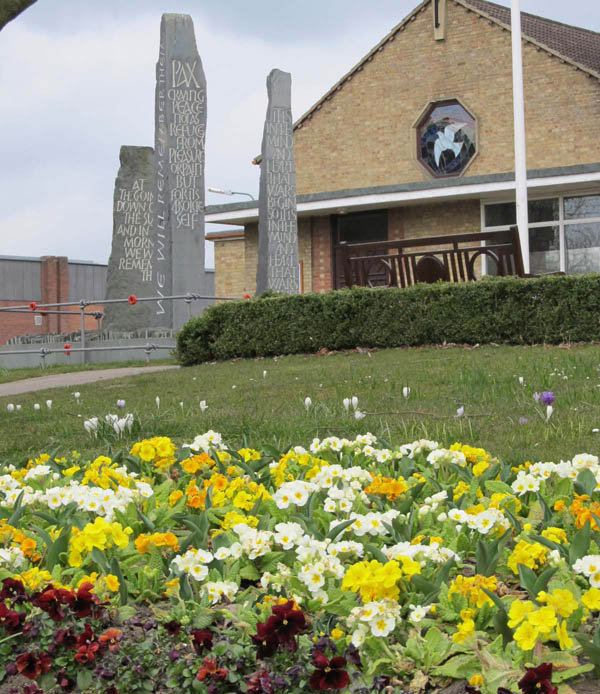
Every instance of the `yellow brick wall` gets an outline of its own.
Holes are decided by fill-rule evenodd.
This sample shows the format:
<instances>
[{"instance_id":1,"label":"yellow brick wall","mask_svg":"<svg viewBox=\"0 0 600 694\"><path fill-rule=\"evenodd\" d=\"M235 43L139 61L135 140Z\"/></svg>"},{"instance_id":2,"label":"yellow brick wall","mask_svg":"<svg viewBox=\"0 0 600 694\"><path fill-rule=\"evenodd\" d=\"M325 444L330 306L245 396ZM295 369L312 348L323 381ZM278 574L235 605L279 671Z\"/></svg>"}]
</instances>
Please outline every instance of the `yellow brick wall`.
<instances>
[{"instance_id":1,"label":"yellow brick wall","mask_svg":"<svg viewBox=\"0 0 600 694\"><path fill-rule=\"evenodd\" d=\"M245 229L244 250L244 268L243 283L245 288L244 292L253 296L256 291L256 276L258 260L258 224L254 223L246 225ZM298 219L298 235L299 257L303 264L303 271L304 293L312 292L312 270L311 245L310 218Z\"/></svg>"},{"instance_id":2,"label":"yellow brick wall","mask_svg":"<svg viewBox=\"0 0 600 694\"><path fill-rule=\"evenodd\" d=\"M298 194L429 180L429 176L416 160L416 135L412 126L430 101L457 98L477 117L479 134L478 154L465 174L471 176L514 171L511 54L511 37L509 32L448 0L446 40L434 41L431 2L379 52L295 132L295 147ZM600 161L600 139L591 136L590 125L600 120L600 87L599 82L530 44L523 44L527 134L527 164L530 169L572 165Z\"/></svg>"},{"instance_id":3,"label":"yellow brick wall","mask_svg":"<svg viewBox=\"0 0 600 694\"><path fill-rule=\"evenodd\" d=\"M426 205L413 205L402 208L404 238L418 238L426 236L436 236L450 234L472 233L480 230L481 226L480 217L480 205L477 199L452 202L434 203Z\"/></svg>"},{"instance_id":4,"label":"yellow brick wall","mask_svg":"<svg viewBox=\"0 0 600 694\"><path fill-rule=\"evenodd\" d=\"M242 297L245 292L244 285L244 238L232 240L215 241L215 296L232 297Z\"/></svg>"}]
</instances>

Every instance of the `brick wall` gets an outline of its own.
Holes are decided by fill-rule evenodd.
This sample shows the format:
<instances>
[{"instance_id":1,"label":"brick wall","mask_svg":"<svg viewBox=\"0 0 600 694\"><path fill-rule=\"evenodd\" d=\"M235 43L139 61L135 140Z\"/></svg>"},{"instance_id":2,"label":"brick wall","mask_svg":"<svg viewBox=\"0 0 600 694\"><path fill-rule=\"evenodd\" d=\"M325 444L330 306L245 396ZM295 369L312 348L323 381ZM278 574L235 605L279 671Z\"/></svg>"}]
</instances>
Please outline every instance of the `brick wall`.
<instances>
[{"instance_id":1,"label":"brick wall","mask_svg":"<svg viewBox=\"0 0 600 694\"><path fill-rule=\"evenodd\" d=\"M313 291L319 293L325 292L332 289L331 264L332 264L331 251L331 222L329 216L312 217L312 255Z\"/></svg>"},{"instance_id":2,"label":"brick wall","mask_svg":"<svg viewBox=\"0 0 600 694\"><path fill-rule=\"evenodd\" d=\"M244 281L244 238L229 240L221 240L215 241L215 296L236 297L241 297L246 293Z\"/></svg>"},{"instance_id":3,"label":"brick wall","mask_svg":"<svg viewBox=\"0 0 600 694\"><path fill-rule=\"evenodd\" d=\"M432 24L432 3L428 3L408 24L327 101L295 133L297 192L301 194L428 180L429 176L416 160L416 136L413 126L429 102L456 97L476 116L478 124L478 154L468 169L468 176L514 171L511 54L511 36L509 32L448 0L446 40L434 41ZM527 135L527 161L529 169L572 165L600 161L600 139L590 137L589 125L598 121L600 114L600 85L597 81L527 42L523 47Z\"/></svg>"}]
</instances>

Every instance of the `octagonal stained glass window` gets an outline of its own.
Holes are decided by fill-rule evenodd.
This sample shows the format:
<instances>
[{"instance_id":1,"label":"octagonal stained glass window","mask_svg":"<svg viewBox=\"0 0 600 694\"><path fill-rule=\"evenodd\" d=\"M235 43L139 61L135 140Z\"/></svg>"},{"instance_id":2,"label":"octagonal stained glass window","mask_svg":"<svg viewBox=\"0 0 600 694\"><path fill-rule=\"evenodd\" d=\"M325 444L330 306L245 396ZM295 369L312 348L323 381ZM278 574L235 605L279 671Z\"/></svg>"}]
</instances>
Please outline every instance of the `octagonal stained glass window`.
<instances>
[{"instance_id":1,"label":"octagonal stained glass window","mask_svg":"<svg viewBox=\"0 0 600 694\"><path fill-rule=\"evenodd\" d=\"M436 177L460 175L466 168L476 153L476 122L474 117L456 100L433 103L427 110L416 126L417 134L417 145L418 157L422 164Z\"/></svg>"}]
</instances>

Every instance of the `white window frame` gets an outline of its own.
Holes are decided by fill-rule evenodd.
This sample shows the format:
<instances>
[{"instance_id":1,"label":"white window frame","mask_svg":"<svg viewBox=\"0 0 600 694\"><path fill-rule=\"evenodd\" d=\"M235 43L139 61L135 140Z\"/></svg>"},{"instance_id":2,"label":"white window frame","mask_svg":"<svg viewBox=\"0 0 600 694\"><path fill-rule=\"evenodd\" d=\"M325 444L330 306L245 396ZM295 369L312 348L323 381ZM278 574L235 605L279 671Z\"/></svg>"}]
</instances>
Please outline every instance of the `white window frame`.
<instances>
[{"instance_id":1,"label":"white window frame","mask_svg":"<svg viewBox=\"0 0 600 694\"><path fill-rule=\"evenodd\" d=\"M529 223L528 229L542 228L550 226L558 226L559 232L559 268L561 272L566 272L567 262L567 256L565 226L597 223L600 224L600 217L589 217L574 219L564 219L564 198L595 196L600 195L600 191L569 191L569 193L556 195L548 194L529 197L529 201L553 199L558 199L559 216L557 220L550 220L543 222ZM508 203L514 203L514 197L490 200L480 199L480 217L481 231L497 231L506 230L515 225L485 226L485 206L490 205ZM484 254L482 261L482 274L487 275L487 258Z\"/></svg>"}]
</instances>

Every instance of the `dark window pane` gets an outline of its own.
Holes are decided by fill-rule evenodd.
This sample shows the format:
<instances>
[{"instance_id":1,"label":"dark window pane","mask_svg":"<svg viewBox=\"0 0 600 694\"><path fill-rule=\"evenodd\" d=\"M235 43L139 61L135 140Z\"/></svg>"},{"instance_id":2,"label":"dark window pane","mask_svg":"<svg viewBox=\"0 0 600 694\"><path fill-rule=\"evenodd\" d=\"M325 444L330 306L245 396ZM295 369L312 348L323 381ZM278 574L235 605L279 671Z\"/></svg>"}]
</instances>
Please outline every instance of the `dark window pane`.
<instances>
[{"instance_id":1,"label":"dark window pane","mask_svg":"<svg viewBox=\"0 0 600 694\"><path fill-rule=\"evenodd\" d=\"M490 227L512 225L516 224L516 207L515 203L502 203L498 204L485 205L485 226Z\"/></svg>"},{"instance_id":2,"label":"dark window pane","mask_svg":"<svg viewBox=\"0 0 600 694\"><path fill-rule=\"evenodd\" d=\"M565 219L575 219L595 217L600 217L600 195L595 195L591 196L583 196L567 198L564 199L564 209Z\"/></svg>"},{"instance_id":3,"label":"dark window pane","mask_svg":"<svg viewBox=\"0 0 600 694\"><path fill-rule=\"evenodd\" d=\"M348 243L358 243L380 241L387 241L388 225L387 211L377 211L368 213L356 213L337 216L338 241L344 241Z\"/></svg>"},{"instance_id":4,"label":"dark window pane","mask_svg":"<svg viewBox=\"0 0 600 694\"><path fill-rule=\"evenodd\" d=\"M565 225L565 235L567 250L567 272L570 274L582 274L592 272L600 272L600 223L592 223L590 224L579 224Z\"/></svg>"},{"instance_id":5,"label":"dark window pane","mask_svg":"<svg viewBox=\"0 0 600 694\"><path fill-rule=\"evenodd\" d=\"M529 223L534 223L558 220L559 216L559 201L557 197L552 199L538 200L529 201L528 206L528 219Z\"/></svg>"},{"instance_id":6,"label":"dark window pane","mask_svg":"<svg viewBox=\"0 0 600 694\"><path fill-rule=\"evenodd\" d=\"M559 239L559 230L558 226L529 229L530 273L539 274L551 272L556 272L560 270Z\"/></svg>"}]
</instances>

